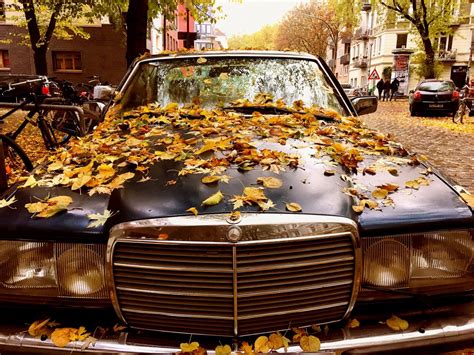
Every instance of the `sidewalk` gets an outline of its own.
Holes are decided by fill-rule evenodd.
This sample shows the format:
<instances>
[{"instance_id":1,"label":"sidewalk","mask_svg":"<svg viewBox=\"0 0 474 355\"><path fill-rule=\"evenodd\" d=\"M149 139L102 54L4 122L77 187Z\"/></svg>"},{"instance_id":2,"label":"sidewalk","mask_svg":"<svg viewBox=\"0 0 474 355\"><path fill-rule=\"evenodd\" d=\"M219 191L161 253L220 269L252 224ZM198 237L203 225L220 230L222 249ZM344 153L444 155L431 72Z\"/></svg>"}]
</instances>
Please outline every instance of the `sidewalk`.
<instances>
[{"instance_id":1,"label":"sidewalk","mask_svg":"<svg viewBox=\"0 0 474 355\"><path fill-rule=\"evenodd\" d=\"M470 191L474 193L474 117L468 118L468 122L463 125L452 124L451 118L441 117L426 118L418 117L411 117L408 110L408 103L406 99L388 102L379 102L378 112L360 117L369 127L377 129L385 133L390 133L395 136L395 140L401 143L410 151L425 155L431 163L445 174Z\"/></svg>"}]
</instances>

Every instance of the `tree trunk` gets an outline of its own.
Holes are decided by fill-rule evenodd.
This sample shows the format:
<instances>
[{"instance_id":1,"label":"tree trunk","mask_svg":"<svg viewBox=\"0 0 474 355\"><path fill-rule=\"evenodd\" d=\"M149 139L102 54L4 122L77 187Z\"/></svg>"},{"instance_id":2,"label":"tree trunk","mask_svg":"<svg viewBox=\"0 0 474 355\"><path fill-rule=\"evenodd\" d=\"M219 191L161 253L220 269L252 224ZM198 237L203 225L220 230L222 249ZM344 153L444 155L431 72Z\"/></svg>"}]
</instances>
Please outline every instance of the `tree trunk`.
<instances>
[{"instance_id":1,"label":"tree trunk","mask_svg":"<svg viewBox=\"0 0 474 355\"><path fill-rule=\"evenodd\" d=\"M427 39L423 39L423 44L425 52L426 58L426 69L425 78L427 79L431 79L435 78L435 54L430 38L425 38Z\"/></svg>"},{"instance_id":2,"label":"tree trunk","mask_svg":"<svg viewBox=\"0 0 474 355\"><path fill-rule=\"evenodd\" d=\"M132 64L133 60L143 54L147 51L146 46L147 29L148 19L148 0L130 0L126 19L127 29L127 43L126 58L128 67Z\"/></svg>"},{"instance_id":3,"label":"tree trunk","mask_svg":"<svg viewBox=\"0 0 474 355\"><path fill-rule=\"evenodd\" d=\"M45 46L41 46L39 47L35 47L33 48L35 69L37 75L43 75L47 76L48 74L47 61L46 55L47 57L47 47Z\"/></svg>"}]
</instances>

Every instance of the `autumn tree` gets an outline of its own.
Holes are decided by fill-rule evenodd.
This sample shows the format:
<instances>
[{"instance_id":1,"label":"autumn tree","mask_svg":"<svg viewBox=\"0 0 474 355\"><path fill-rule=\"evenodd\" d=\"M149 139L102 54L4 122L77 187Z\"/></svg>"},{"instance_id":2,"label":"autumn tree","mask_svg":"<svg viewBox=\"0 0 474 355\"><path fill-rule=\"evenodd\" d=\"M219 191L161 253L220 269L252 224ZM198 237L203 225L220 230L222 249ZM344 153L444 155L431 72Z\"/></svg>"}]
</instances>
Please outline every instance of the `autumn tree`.
<instances>
[{"instance_id":1,"label":"autumn tree","mask_svg":"<svg viewBox=\"0 0 474 355\"><path fill-rule=\"evenodd\" d=\"M267 25L263 27L258 31L254 33L250 34L237 35L231 36L228 40L229 49L242 49L247 48L252 49L273 50L277 49L275 43L275 41L279 25L274 23L273 25Z\"/></svg>"},{"instance_id":2,"label":"autumn tree","mask_svg":"<svg viewBox=\"0 0 474 355\"><path fill-rule=\"evenodd\" d=\"M72 39L75 35L87 38L88 34L79 27L73 23L73 19L82 16L87 17L90 11L85 11L90 1L86 0L79 1L53 0L19 0L10 4L7 10L17 13L22 13L24 17L16 16L12 17L21 28L23 26L27 28L28 34L25 39L33 51L35 68L36 74L43 75L47 75L47 65L46 56L49 45L53 36L63 39Z\"/></svg>"},{"instance_id":3,"label":"autumn tree","mask_svg":"<svg viewBox=\"0 0 474 355\"><path fill-rule=\"evenodd\" d=\"M337 44L342 32L351 28L347 21L343 21L337 16L335 4L339 4L335 1L326 4L316 0L312 0L309 2L300 4L288 12L280 24L276 38L276 46L280 49L288 49L307 52L319 56L325 57L328 45L332 46L333 70L337 56Z\"/></svg>"},{"instance_id":4,"label":"autumn tree","mask_svg":"<svg viewBox=\"0 0 474 355\"><path fill-rule=\"evenodd\" d=\"M466 0L462 0L460 5L457 0L379 0L379 4L388 11L400 15L412 24L411 31L418 36L423 53L423 68L424 73L420 73L426 78L434 78L436 75L436 50L435 39L451 32L450 26L453 21L453 17L463 15L457 11L461 5L461 9ZM464 14L469 16L469 13Z\"/></svg>"}]
</instances>

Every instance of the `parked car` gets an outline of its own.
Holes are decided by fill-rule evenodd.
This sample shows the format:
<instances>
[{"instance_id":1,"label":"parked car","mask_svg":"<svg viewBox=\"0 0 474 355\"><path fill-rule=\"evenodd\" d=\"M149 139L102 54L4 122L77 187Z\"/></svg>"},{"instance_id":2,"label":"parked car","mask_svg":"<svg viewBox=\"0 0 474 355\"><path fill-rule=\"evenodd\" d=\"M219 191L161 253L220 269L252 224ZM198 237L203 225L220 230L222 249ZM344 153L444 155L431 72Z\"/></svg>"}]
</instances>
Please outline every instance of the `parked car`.
<instances>
[{"instance_id":1,"label":"parked car","mask_svg":"<svg viewBox=\"0 0 474 355\"><path fill-rule=\"evenodd\" d=\"M378 103L375 97L357 97L350 101L324 61L308 54L285 52L228 51L224 52L193 52L150 57L137 61L128 71L96 132L51 156L33 174L0 195L0 313L0 351L54 352L55 345L80 350L86 327L94 338L87 351L131 353L202 353L201 348L211 349L229 343L235 350L260 335L275 332L269 339L259 338L257 351L265 352L285 346L284 334L292 327L297 339L312 333L321 340L321 349L343 352L351 350L456 349L474 341L473 264L474 216L466 202L470 196L386 135L363 126L356 115L374 112ZM307 337L307 345L289 344L289 352L317 351L317 340ZM121 321L128 327L106 333L106 327Z\"/></svg>"},{"instance_id":2,"label":"parked car","mask_svg":"<svg viewBox=\"0 0 474 355\"><path fill-rule=\"evenodd\" d=\"M363 95L362 94L362 90L358 88L354 88L351 84L341 84L342 87L344 91L349 98L359 96Z\"/></svg>"},{"instance_id":3,"label":"parked car","mask_svg":"<svg viewBox=\"0 0 474 355\"><path fill-rule=\"evenodd\" d=\"M456 88L454 83L450 80L427 79L420 82L414 90L410 92L409 99L409 108L411 116L434 114L440 114L454 115L459 104L460 95Z\"/></svg>"}]
</instances>

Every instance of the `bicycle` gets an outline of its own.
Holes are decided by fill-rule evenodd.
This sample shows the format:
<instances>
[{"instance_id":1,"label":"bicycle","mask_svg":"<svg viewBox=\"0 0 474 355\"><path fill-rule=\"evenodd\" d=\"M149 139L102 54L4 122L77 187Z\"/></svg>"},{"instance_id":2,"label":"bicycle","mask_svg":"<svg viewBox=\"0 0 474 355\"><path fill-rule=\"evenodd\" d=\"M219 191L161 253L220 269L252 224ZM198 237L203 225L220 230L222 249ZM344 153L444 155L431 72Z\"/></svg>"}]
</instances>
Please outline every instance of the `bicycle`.
<instances>
[{"instance_id":1,"label":"bicycle","mask_svg":"<svg viewBox=\"0 0 474 355\"><path fill-rule=\"evenodd\" d=\"M33 170L33 164L24 151L16 142L7 135L3 134L0 134L0 139L3 156L3 169L0 168L0 172L2 169L7 179L6 184L8 186L10 181L16 181L18 176L22 175L25 172L29 172ZM2 164L1 159L0 160L0 164Z\"/></svg>"},{"instance_id":2,"label":"bicycle","mask_svg":"<svg viewBox=\"0 0 474 355\"><path fill-rule=\"evenodd\" d=\"M469 103L472 103L467 99L468 98L464 96L460 98L460 100L459 105L457 110L456 111L453 116L453 122L457 124L458 123L464 124L464 117L469 114L470 110Z\"/></svg>"}]
</instances>

